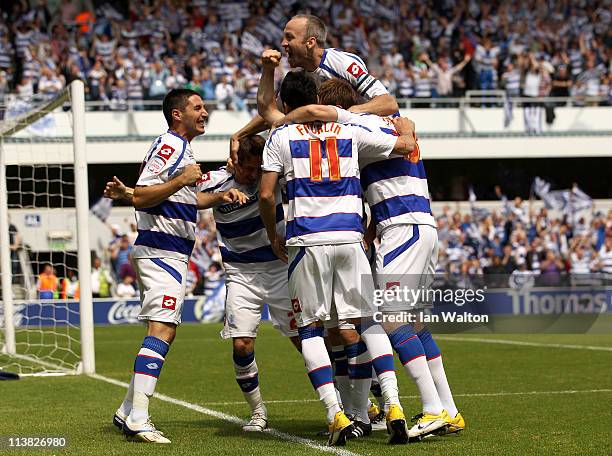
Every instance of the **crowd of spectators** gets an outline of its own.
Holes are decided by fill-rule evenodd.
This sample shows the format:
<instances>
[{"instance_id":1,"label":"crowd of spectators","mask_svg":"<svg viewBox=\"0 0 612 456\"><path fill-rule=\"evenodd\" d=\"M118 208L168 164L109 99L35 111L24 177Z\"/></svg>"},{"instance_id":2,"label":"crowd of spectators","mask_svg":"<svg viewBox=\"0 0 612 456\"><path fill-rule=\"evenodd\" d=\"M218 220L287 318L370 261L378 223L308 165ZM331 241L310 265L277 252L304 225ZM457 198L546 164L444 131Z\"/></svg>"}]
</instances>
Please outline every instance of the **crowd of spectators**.
<instances>
[{"instance_id":1,"label":"crowd of spectators","mask_svg":"<svg viewBox=\"0 0 612 456\"><path fill-rule=\"evenodd\" d=\"M136 272L132 263L132 249L137 236L136 223L129 223L129 230L125 231L120 224L113 224L109 226L112 234L112 238L108 246L94 258L92 266L92 290L95 297L102 298L106 297L135 298L138 293L138 284ZM186 296L203 295L206 287L213 289L223 281L223 270L221 264L221 257L217 240L217 235L211 211L202 211L196 231L196 243L188 267L186 282ZM109 264L108 270L104 264Z\"/></svg>"},{"instance_id":2,"label":"crowd of spectators","mask_svg":"<svg viewBox=\"0 0 612 456\"><path fill-rule=\"evenodd\" d=\"M506 203L504 209L490 212L474 206L468 214L445 206L441 212L435 214L438 226L439 250L436 272L436 285L446 287L477 287L485 284L491 288L539 286L602 284L591 279L602 279L609 281L612 277L612 211L574 216L551 216L547 209L533 210L518 196L511 202ZM92 291L95 298L115 297L122 298L135 298L138 294L136 273L131 261L132 247L137 235L136 226L132 223L128 232L123 232L120 225L111 225L112 239L107 248L94 258L92 265ZM196 243L189 263L187 277L187 296L206 295L206 289L214 289L223 282L224 274L215 223L211 211L202 211L196 231ZM75 271L69 270L67 278L59 280L51 263L45 265L38 279L39 297L44 298L73 298L78 295L78 284Z\"/></svg>"},{"instance_id":3,"label":"crowd of spectators","mask_svg":"<svg viewBox=\"0 0 612 456\"><path fill-rule=\"evenodd\" d=\"M447 206L437 217L440 248L436 273L446 285L454 283L466 286L477 286L485 282L489 287L508 287L521 288L525 285L536 285L545 286L582 284L598 277L608 280L612 277L612 210L605 214L599 212L585 216L551 216L547 209L529 210L525 202L518 197L502 211L489 213L477 209L463 215Z\"/></svg>"},{"instance_id":4,"label":"crowd of spectators","mask_svg":"<svg viewBox=\"0 0 612 456\"><path fill-rule=\"evenodd\" d=\"M365 58L369 68L398 98L419 98L460 96L468 89L504 89L512 96L576 96L588 103L607 103L610 96L610 50L612 43L611 11L607 0L501 1L482 2L463 0L397 2L393 0L324 0L234 1L230 3L217 3L204 0L159 0L120 2L60 0L53 9L45 0L0 3L0 95L13 91L21 97L50 98L75 78L87 81L87 99L101 102L107 109L123 109L129 99L136 105L143 99L160 100L169 89L185 86L200 92L205 100L216 100L220 109L244 109L246 99L255 97L260 73L259 56L265 47L280 47L283 26L294 13L310 12L320 17L328 26L328 45L356 53Z\"/></svg>"}]
</instances>

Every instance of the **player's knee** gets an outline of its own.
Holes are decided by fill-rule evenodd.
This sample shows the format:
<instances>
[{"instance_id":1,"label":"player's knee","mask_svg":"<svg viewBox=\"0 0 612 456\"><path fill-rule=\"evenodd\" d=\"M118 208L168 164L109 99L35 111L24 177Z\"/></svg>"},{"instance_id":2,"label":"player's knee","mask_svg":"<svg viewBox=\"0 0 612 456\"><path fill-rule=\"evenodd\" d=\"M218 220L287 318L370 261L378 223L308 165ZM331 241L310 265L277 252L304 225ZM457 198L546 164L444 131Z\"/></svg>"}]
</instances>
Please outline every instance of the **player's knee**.
<instances>
[{"instance_id":1,"label":"player's knee","mask_svg":"<svg viewBox=\"0 0 612 456\"><path fill-rule=\"evenodd\" d=\"M340 334L342 341L345 346L347 345L351 345L359 342L360 338L359 335L355 329L341 329Z\"/></svg>"},{"instance_id":2,"label":"player's knee","mask_svg":"<svg viewBox=\"0 0 612 456\"><path fill-rule=\"evenodd\" d=\"M148 336L155 337L164 341L170 345L173 341L176 335L176 330L177 326L172 323L162 322L150 321L148 327Z\"/></svg>"},{"instance_id":3,"label":"player's knee","mask_svg":"<svg viewBox=\"0 0 612 456\"><path fill-rule=\"evenodd\" d=\"M421 321L417 320L412 326L415 333L421 332L425 327L424 323Z\"/></svg>"},{"instance_id":4,"label":"player's knee","mask_svg":"<svg viewBox=\"0 0 612 456\"><path fill-rule=\"evenodd\" d=\"M254 338L249 338L244 337L242 338L233 338L233 349L236 354L240 356L246 356L254 351Z\"/></svg>"},{"instance_id":5,"label":"player's knee","mask_svg":"<svg viewBox=\"0 0 612 456\"><path fill-rule=\"evenodd\" d=\"M290 339L291 342L300 353L302 348L301 345L301 339L298 337L300 336L294 336L290 337Z\"/></svg>"},{"instance_id":6,"label":"player's knee","mask_svg":"<svg viewBox=\"0 0 612 456\"><path fill-rule=\"evenodd\" d=\"M327 328L327 337L330 345L333 346L337 346L342 345L344 344L339 328L335 327L336 328Z\"/></svg>"}]
</instances>

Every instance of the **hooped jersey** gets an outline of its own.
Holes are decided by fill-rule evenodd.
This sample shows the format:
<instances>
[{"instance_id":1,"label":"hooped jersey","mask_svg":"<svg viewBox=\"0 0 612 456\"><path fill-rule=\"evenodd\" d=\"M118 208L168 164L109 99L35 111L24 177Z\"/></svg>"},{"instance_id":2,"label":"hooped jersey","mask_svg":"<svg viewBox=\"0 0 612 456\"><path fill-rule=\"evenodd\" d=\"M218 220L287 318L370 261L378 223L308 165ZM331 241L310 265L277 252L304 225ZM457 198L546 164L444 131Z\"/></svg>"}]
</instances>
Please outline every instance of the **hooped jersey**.
<instances>
[{"instance_id":1,"label":"hooped jersey","mask_svg":"<svg viewBox=\"0 0 612 456\"><path fill-rule=\"evenodd\" d=\"M327 123L285 125L273 131L266 144L262 169L284 175L287 183L288 210L286 236L288 246L305 246L359 242L363 237L362 212L362 192L359 180L359 168L358 159L359 155L385 158L391 153L396 142L396 138L356 124Z\"/></svg>"},{"instance_id":2,"label":"hooped jersey","mask_svg":"<svg viewBox=\"0 0 612 456\"><path fill-rule=\"evenodd\" d=\"M221 238L220 249L225 270L229 273L234 272L268 272L275 268L286 269L286 265L279 260L272 249L259 211L259 185L249 186L237 183L232 175L223 167L218 170L210 172L211 180L222 183L207 191L224 192L234 188L239 190L247 196L248 200L245 204L235 203L222 204L213 208L213 213L217 230ZM276 194L276 230L283 236L285 232L284 212L281 198L280 187L277 187Z\"/></svg>"},{"instance_id":3,"label":"hooped jersey","mask_svg":"<svg viewBox=\"0 0 612 456\"><path fill-rule=\"evenodd\" d=\"M404 157L391 156L383 160L361 156L359 160L361 171L361 184L379 233L386 227L397 224L422 224L437 227L436 223L431 210L427 178L420 151L418 146L407 161ZM357 114L335 107L338 113L338 122L357 124L390 136L399 136L390 119L370 114Z\"/></svg>"},{"instance_id":4,"label":"hooped jersey","mask_svg":"<svg viewBox=\"0 0 612 456\"><path fill-rule=\"evenodd\" d=\"M381 82L369 73L364 61L355 54L350 53L333 48L328 48L324 50L319 67L313 72L326 80L334 78L342 79L350 83L358 94L368 100L380 95L388 94L388 91Z\"/></svg>"},{"instance_id":5,"label":"hooped jersey","mask_svg":"<svg viewBox=\"0 0 612 456\"><path fill-rule=\"evenodd\" d=\"M164 201L153 207L136 209L136 219L138 232L133 251L133 258L173 258L187 262L194 247L197 218L197 193L211 185L210 179L205 175L196 185L183 187ZM149 186L166 183L181 174L187 166L196 163L189 141L169 129L154 141L143 162L136 186Z\"/></svg>"}]
</instances>

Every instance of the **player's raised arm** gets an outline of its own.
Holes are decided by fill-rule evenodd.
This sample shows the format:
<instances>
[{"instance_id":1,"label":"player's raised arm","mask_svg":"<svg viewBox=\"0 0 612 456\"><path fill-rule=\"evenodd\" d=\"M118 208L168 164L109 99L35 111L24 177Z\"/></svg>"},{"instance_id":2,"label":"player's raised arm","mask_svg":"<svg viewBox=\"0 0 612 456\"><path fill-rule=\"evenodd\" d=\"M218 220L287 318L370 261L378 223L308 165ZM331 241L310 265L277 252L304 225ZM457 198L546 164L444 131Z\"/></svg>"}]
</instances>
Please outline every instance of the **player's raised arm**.
<instances>
[{"instance_id":1,"label":"player's raised arm","mask_svg":"<svg viewBox=\"0 0 612 456\"><path fill-rule=\"evenodd\" d=\"M257 95L257 101L258 113L267 123L271 125L276 121L283 117L283 113L278 108L276 104L274 89L274 73L277 66L279 65L281 56L280 52L273 50L266 50L262 55L262 64L263 68Z\"/></svg>"},{"instance_id":2,"label":"player's raised arm","mask_svg":"<svg viewBox=\"0 0 612 456\"><path fill-rule=\"evenodd\" d=\"M369 113L384 116L395 114L399 111L399 107L395 98L390 94L382 94L374 97L367 102L350 107L349 110L354 113Z\"/></svg>"},{"instance_id":3,"label":"player's raised arm","mask_svg":"<svg viewBox=\"0 0 612 456\"><path fill-rule=\"evenodd\" d=\"M404 118L398 124L394 124L399 136L390 135L376 130L372 130L363 126L358 126L355 135L355 141L357 141L359 154L364 156L385 158L392 154L404 155L407 159L416 146L416 141L414 137L413 131L410 126L412 122Z\"/></svg>"},{"instance_id":4,"label":"player's raised arm","mask_svg":"<svg viewBox=\"0 0 612 456\"><path fill-rule=\"evenodd\" d=\"M338 120L338 111L333 106L312 104L295 109L273 124L274 128L287 124L296 123L306 123L315 121L334 122Z\"/></svg>"},{"instance_id":5,"label":"player's raised arm","mask_svg":"<svg viewBox=\"0 0 612 456\"><path fill-rule=\"evenodd\" d=\"M194 186L202 177L202 172L198 164L192 164L184 168L184 172L167 182L148 186L138 186L134 189L133 200L134 207L138 209L152 207L162 202L182 188L188 186Z\"/></svg>"}]
</instances>

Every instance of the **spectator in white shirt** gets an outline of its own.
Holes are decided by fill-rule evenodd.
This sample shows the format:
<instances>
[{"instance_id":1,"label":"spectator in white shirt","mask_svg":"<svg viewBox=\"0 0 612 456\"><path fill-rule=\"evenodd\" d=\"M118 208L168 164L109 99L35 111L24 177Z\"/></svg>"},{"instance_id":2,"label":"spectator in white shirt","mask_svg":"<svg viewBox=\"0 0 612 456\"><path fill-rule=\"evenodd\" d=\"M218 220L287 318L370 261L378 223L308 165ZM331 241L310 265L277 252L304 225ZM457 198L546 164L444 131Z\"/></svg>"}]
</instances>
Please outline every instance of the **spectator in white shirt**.
<instances>
[{"instance_id":1,"label":"spectator in white shirt","mask_svg":"<svg viewBox=\"0 0 612 456\"><path fill-rule=\"evenodd\" d=\"M215 94L217 102L217 108L221 110L232 110L233 106L234 88L227 80L227 76L223 75L220 79L220 82L216 85L215 90Z\"/></svg>"},{"instance_id":2,"label":"spectator in white shirt","mask_svg":"<svg viewBox=\"0 0 612 456\"><path fill-rule=\"evenodd\" d=\"M46 67L43 67L41 77L38 84L38 92L46 99L52 98L60 92L65 85L65 81L63 77L56 74L50 69Z\"/></svg>"},{"instance_id":3,"label":"spectator in white shirt","mask_svg":"<svg viewBox=\"0 0 612 456\"><path fill-rule=\"evenodd\" d=\"M426 52L420 56L420 59L427 63L437 76L437 94L441 97L450 97L453 93L453 75L463 70L463 69L470 61L472 57L468 54L466 54L463 60L457 65L450 67L446 58L442 57L439 57L437 63L433 63L430 59Z\"/></svg>"},{"instance_id":4,"label":"spectator in white shirt","mask_svg":"<svg viewBox=\"0 0 612 456\"><path fill-rule=\"evenodd\" d=\"M133 278L129 275L124 275L122 282L118 284L116 291L117 297L124 298L130 298L136 296L136 290L133 285Z\"/></svg>"}]
</instances>

